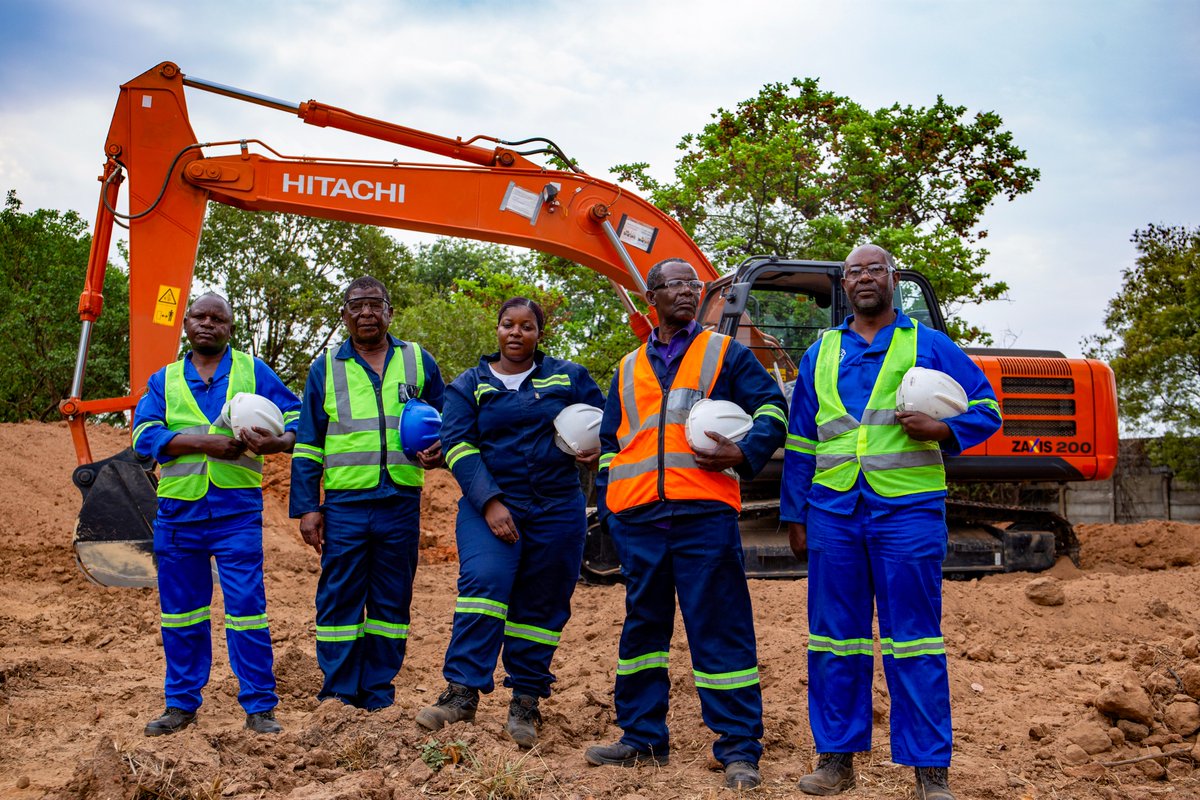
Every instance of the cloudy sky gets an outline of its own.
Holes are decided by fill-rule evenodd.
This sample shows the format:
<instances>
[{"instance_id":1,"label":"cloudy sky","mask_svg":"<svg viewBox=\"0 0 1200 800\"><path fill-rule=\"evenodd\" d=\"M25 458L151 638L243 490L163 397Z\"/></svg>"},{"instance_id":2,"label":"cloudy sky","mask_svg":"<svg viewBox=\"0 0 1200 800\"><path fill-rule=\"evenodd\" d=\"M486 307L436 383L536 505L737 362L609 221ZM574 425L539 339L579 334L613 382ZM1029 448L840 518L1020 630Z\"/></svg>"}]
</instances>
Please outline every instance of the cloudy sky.
<instances>
[{"instance_id":1,"label":"cloudy sky","mask_svg":"<svg viewBox=\"0 0 1200 800\"><path fill-rule=\"evenodd\" d=\"M291 101L312 99L452 137L484 133L511 140L540 135L555 140L590 173L604 177L613 164L646 160L661 180L670 177L682 135L699 130L714 111L753 96L766 83L807 76L871 109L893 104L930 105L938 94L970 111L995 110L1043 177L1031 194L995 207L987 214L989 271L1012 286L1007 300L962 312L994 334L998 344L1081 354L1083 336L1101 332L1105 307L1134 258L1129 234L1149 223L1196 226L1200 216L1200 1L998 2L889 0L883 2L727 1L489 2L214 0L198 3L0 0L0 191L15 189L26 208L75 209L90 220L95 211L103 145L119 85L165 60L177 62L185 73ZM200 141L261 138L283 153L392 158L393 150L306 125L287 114L189 91L190 119Z\"/></svg>"}]
</instances>

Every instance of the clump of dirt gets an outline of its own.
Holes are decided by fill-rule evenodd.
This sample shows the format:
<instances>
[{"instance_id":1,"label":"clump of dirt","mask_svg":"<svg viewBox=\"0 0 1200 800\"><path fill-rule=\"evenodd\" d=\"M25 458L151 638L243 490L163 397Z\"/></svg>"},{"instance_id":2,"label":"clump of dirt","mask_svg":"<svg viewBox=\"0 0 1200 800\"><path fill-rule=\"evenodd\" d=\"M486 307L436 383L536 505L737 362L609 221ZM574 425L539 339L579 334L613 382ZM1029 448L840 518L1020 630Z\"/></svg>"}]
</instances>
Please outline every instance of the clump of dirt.
<instances>
[{"instance_id":1,"label":"clump of dirt","mask_svg":"<svg viewBox=\"0 0 1200 800\"><path fill-rule=\"evenodd\" d=\"M622 586L580 585L554 664L556 692L540 705L544 720L537 749L521 752L503 733L509 698L503 689L482 698L476 720L429 734L411 721L445 686L441 673L456 597L453 524L459 490L446 471L430 472L422 509L422 563L416 577L408 655L396 683L396 705L371 714L313 697L321 682L314 647L314 595L320 564L287 515L288 456L274 456L267 462L264 522L267 596L284 734L262 738L247 732L225 651L220 592L213 598L214 666L197 724L172 737L144 738L143 724L162 711L163 661L155 591L94 587L75 568L69 539L80 498L69 480L75 461L66 425L0 425L0 517L8 521L0 550L0 798L291 798L295 800L461 796L508 798L714 798L722 794L710 753L713 738L700 719L686 640L677 622L671 675L671 762L662 768L591 768L581 757L584 746L618 739L611 693L625 600ZM1200 526L1153 521L1136 525L1084 525L1081 567L1062 560L1044 575L1014 574L944 585L944 616L956 736L951 784L963 798L1137 798L1199 796L1200 664ZM795 797L795 782L812 767L815 754L807 723L806 582L752 581L766 727L761 797ZM858 758L858 797L911 799L912 771L889 761L888 692L879 669L873 694L874 751ZM126 447L128 432L94 426L89 435L97 459ZM1055 578L1052 605L1044 587L1028 585L1043 577Z\"/></svg>"}]
</instances>

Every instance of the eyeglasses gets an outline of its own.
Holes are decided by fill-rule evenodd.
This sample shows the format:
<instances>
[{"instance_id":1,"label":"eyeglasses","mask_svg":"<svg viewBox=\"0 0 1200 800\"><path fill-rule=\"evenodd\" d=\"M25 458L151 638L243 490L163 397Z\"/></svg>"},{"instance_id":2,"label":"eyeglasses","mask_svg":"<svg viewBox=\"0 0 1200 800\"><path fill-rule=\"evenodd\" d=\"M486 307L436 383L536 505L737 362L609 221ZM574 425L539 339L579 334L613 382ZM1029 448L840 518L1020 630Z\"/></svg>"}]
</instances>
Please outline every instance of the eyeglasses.
<instances>
[{"instance_id":1,"label":"eyeglasses","mask_svg":"<svg viewBox=\"0 0 1200 800\"><path fill-rule=\"evenodd\" d=\"M865 273L872 279L878 279L895 271L895 268L889 265L880 263L869 264L865 267L853 267L845 269L843 273L843 278L848 281L855 282L861 279Z\"/></svg>"},{"instance_id":2,"label":"eyeglasses","mask_svg":"<svg viewBox=\"0 0 1200 800\"><path fill-rule=\"evenodd\" d=\"M663 288L666 288L672 291L676 291L681 289L686 286L696 293L700 293L704 286L704 282L699 280L670 279L648 290L650 291L656 291Z\"/></svg>"},{"instance_id":3,"label":"eyeglasses","mask_svg":"<svg viewBox=\"0 0 1200 800\"><path fill-rule=\"evenodd\" d=\"M381 313L389 307L389 303L382 298L356 298L345 303L344 308L350 314L356 316L366 312Z\"/></svg>"}]
</instances>

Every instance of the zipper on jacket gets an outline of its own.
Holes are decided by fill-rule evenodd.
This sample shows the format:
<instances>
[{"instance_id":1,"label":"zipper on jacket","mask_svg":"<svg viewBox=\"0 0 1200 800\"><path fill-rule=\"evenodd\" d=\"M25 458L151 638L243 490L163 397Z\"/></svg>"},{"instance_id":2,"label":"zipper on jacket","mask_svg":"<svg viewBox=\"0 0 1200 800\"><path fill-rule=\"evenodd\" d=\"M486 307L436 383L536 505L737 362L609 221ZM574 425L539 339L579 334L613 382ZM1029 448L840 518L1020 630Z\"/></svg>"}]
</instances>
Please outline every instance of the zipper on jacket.
<instances>
[{"instance_id":1,"label":"zipper on jacket","mask_svg":"<svg viewBox=\"0 0 1200 800\"><path fill-rule=\"evenodd\" d=\"M382 384L374 386L377 403L378 418L380 423L380 453L381 459L380 463L381 473L387 470L386 419L382 397Z\"/></svg>"},{"instance_id":2,"label":"zipper on jacket","mask_svg":"<svg viewBox=\"0 0 1200 800\"><path fill-rule=\"evenodd\" d=\"M665 490L665 431L667 416L667 407L670 390L663 390L660 408L658 431L658 493L661 501L666 501Z\"/></svg>"}]
</instances>

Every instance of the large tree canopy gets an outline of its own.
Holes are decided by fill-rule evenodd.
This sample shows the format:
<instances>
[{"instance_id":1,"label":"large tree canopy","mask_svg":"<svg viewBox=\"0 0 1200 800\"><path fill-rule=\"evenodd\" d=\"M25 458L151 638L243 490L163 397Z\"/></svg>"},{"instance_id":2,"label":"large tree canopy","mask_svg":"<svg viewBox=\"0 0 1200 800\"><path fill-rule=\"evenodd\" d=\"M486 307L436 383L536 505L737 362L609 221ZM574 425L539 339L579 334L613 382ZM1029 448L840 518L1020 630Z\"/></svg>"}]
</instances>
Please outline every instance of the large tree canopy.
<instances>
[{"instance_id":1,"label":"large tree canopy","mask_svg":"<svg viewBox=\"0 0 1200 800\"><path fill-rule=\"evenodd\" d=\"M1200 448L1195 437L1200 436L1200 227L1192 228L1149 225L1131 235L1139 253L1133 267L1124 270L1121 290L1109 303L1105 320L1107 333L1089 339L1088 355L1109 361L1116 375L1122 420L1133 429L1163 433L1163 440L1150 448L1150 457L1187 480L1200 480Z\"/></svg>"},{"instance_id":2,"label":"large tree canopy","mask_svg":"<svg viewBox=\"0 0 1200 800\"><path fill-rule=\"evenodd\" d=\"M75 212L41 209L24 214L14 191L9 190L0 218L0 342L0 421L47 420L58 418L57 403L68 394L81 329L77 305L86 272L91 239L86 221ZM120 269L109 263L104 280L104 312L93 328L85 386L85 397L119 397L128 393L128 277Z\"/></svg>"},{"instance_id":3,"label":"large tree canopy","mask_svg":"<svg viewBox=\"0 0 1200 800\"><path fill-rule=\"evenodd\" d=\"M225 294L234 306L234 345L264 359L292 388L302 388L311 359L335 337L340 321L341 293L350 279L365 274L373 275L390 287L407 280L411 270L410 257L406 249L375 227L278 213L247 213L227 206L211 204L199 246L195 272L197 282Z\"/></svg>"},{"instance_id":4,"label":"large tree canopy","mask_svg":"<svg viewBox=\"0 0 1200 800\"><path fill-rule=\"evenodd\" d=\"M968 117L965 107L949 105L940 95L930 108L895 105L871 111L847 98L820 89L815 78L768 85L732 110L719 109L701 132L683 136L673 182L661 183L650 177L648 163L622 164L613 170L620 178L634 182L654 203L675 217L719 266L732 267L749 255L772 254L785 257L841 260L855 245L871 240L891 250L905 266L920 270L929 278L947 310L1000 297L1008 288L982 269L988 253L977 245L988 233L979 226L984 211L1000 196L1010 200L1031 190L1040 172L1023 164L1027 154L1015 145L997 113L983 112ZM981 330L955 319L954 330L961 340L987 339Z\"/></svg>"}]
</instances>

